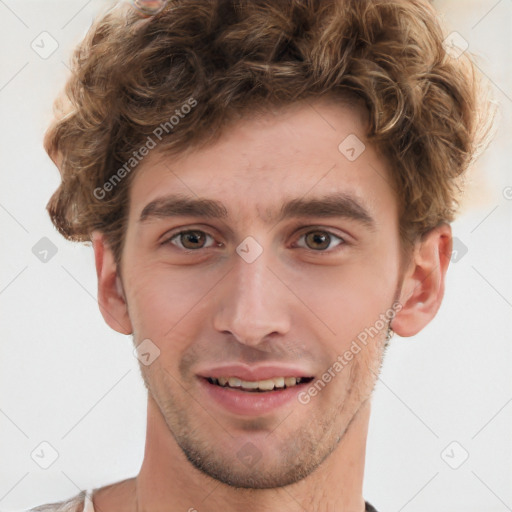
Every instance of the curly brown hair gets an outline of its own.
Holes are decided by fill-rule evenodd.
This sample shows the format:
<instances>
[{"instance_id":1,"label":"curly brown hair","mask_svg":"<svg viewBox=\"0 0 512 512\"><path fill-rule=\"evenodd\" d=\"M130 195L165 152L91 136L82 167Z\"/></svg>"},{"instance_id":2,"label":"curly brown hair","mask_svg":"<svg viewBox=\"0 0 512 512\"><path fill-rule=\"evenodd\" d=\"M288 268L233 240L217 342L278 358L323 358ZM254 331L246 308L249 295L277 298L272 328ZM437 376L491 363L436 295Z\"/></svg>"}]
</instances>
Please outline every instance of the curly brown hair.
<instances>
[{"instance_id":1,"label":"curly brown hair","mask_svg":"<svg viewBox=\"0 0 512 512\"><path fill-rule=\"evenodd\" d=\"M484 140L482 127L490 125L481 103L481 81L470 58L465 53L458 58L443 49L444 36L433 7L425 0L170 0L164 10L147 18L125 3L116 6L96 20L72 56L72 73L55 105L55 118L45 134L44 147L61 172L62 182L46 206L52 221L62 235L74 241L88 241L93 230L103 231L119 265L121 258L128 209L129 187L134 174L125 167L137 150L166 127L158 147L166 153L185 151L217 139L230 119L243 112L325 95L356 96L368 110L368 137L389 161L400 210L400 233L402 241L409 243L440 223L454 220L461 177ZM179 125L168 121L179 114Z\"/></svg>"}]
</instances>

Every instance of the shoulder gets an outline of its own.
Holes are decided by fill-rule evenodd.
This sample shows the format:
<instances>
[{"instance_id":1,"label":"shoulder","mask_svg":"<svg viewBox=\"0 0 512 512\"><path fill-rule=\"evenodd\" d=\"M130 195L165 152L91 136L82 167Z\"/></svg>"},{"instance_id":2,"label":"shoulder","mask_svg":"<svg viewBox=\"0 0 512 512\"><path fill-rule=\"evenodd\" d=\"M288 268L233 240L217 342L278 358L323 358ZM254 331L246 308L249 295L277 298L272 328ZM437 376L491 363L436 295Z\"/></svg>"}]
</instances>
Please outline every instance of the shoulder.
<instances>
[{"instance_id":1,"label":"shoulder","mask_svg":"<svg viewBox=\"0 0 512 512\"><path fill-rule=\"evenodd\" d=\"M365 512L377 512L377 511L369 502L365 501Z\"/></svg>"},{"instance_id":2,"label":"shoulder","mask_svg":"<svg viewBox=\"0 0 512 512\"><path fill-rule=\"evenodd\" d=\"M80 493L70 499L58 502L41 505L37 506L26 511L27 512L82 512L84 507L84 503L86 494L86 491L81 491Z\"/></svg>"},{"instance_id":3,"label":"shoulder","mask_svg":"<svg viewBox=\"0 0 512 512\"><path fill-rule=\"evenodd\" d=\"M113 509L126 511L131 510L135 501L135 478L130 478L101 487L90 487L69 499L53 503L41 505L22 512L90 512Z\"/></svg>"}]
</instances>

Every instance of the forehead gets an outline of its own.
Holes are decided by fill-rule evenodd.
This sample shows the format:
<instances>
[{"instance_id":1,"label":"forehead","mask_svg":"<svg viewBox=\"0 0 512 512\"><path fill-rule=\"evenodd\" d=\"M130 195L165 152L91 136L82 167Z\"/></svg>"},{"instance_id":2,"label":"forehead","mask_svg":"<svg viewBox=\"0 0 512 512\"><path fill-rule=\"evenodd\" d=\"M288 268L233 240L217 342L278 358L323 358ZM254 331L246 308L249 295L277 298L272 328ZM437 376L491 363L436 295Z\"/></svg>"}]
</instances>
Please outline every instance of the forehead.
<instances>
[{"instance_id":1,"label":"forehead","mask_svg":"<svg viewBox=\"0 0 512 512\"><path fill-rule=\"evenodd\" d=\"M329 194L347 194L372 208L375 202L388 200L388 208L392 208L393 193L387 164L365 138L365 112L357 105L349 105L330 99L320 99L313 101L305 101L254 115L248 115L227 126L218 140L213 144L172 156L159 151L158 146L140 163L132 182L130 193L130 217L136 221L150 202L154 202L166 195L177 194L191 198L209 198L225 203L227 217L236 216L235 220L250 216L271 223L282 213L283 202L296 199L322 197Z\"/></svg>"}]
</instances>

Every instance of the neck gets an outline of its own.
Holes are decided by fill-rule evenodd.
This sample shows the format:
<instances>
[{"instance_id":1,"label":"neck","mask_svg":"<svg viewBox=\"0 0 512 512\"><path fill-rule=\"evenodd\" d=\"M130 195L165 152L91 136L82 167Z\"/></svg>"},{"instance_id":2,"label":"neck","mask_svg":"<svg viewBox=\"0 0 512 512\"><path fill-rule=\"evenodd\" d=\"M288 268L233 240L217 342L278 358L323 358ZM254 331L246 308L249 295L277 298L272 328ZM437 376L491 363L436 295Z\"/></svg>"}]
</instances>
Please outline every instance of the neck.
<instances>
[{"instance_id":1,"label":"neck","mask_svg":"<svg viewBox=\"0 0 512 512\"><path fill-rule=\"evenodd\" d=\"M141 469L135 480L137 503L137 512L155 512L173 510L208 512L244 510L244 512L270 512L286 510L292 512L314 509L319 512L334 510L341 512L364 512L365 506L362 491L366 443L370 411L370 401L364 402L348 427L337 447L313 473L296 483L283 488L269 489L238 489L219 482L197 470L187 459L171 434L159 409L152 397L148 394L147 432L144 458Z\"/></svg>"}]
</instances>

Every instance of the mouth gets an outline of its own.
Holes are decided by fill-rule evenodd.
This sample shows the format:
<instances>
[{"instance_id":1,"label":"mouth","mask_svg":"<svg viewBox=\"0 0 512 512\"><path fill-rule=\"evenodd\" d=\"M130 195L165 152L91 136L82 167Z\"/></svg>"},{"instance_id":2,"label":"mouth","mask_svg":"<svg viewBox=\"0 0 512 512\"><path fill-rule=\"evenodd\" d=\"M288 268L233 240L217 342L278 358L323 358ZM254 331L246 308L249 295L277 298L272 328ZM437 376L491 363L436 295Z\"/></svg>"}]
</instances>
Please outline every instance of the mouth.
<instances>
[{"instance_id":1,"label":"mouth","mask_svg":"<svg viewBox=\"0 0 512 512\"><path fill-rule=\"evenodd\" d=\"M312 381L314 377L278 377L261 380L251 381L245 380L235 377L229 377L206 377L205 379L210 385L252 393L268 393L283 390L297 386L301 384L306 384Z\"/></svg>"},{"instance_id":2,"label":"mouth","mask_svg":"<svg viewBox=\"0 0 512 512\"><path fill-rule=\"evenodd\" d=\"M277 413L285 408L296 407L300 403L297 397L315 379L306 369L279 364L270 364L250 367L241 363L237 364L226 364L221 367L199 368L196 374L198 379L199 391L208 406L225 413L239 417L255 417Z\"/></svg>"}]
</instances>

